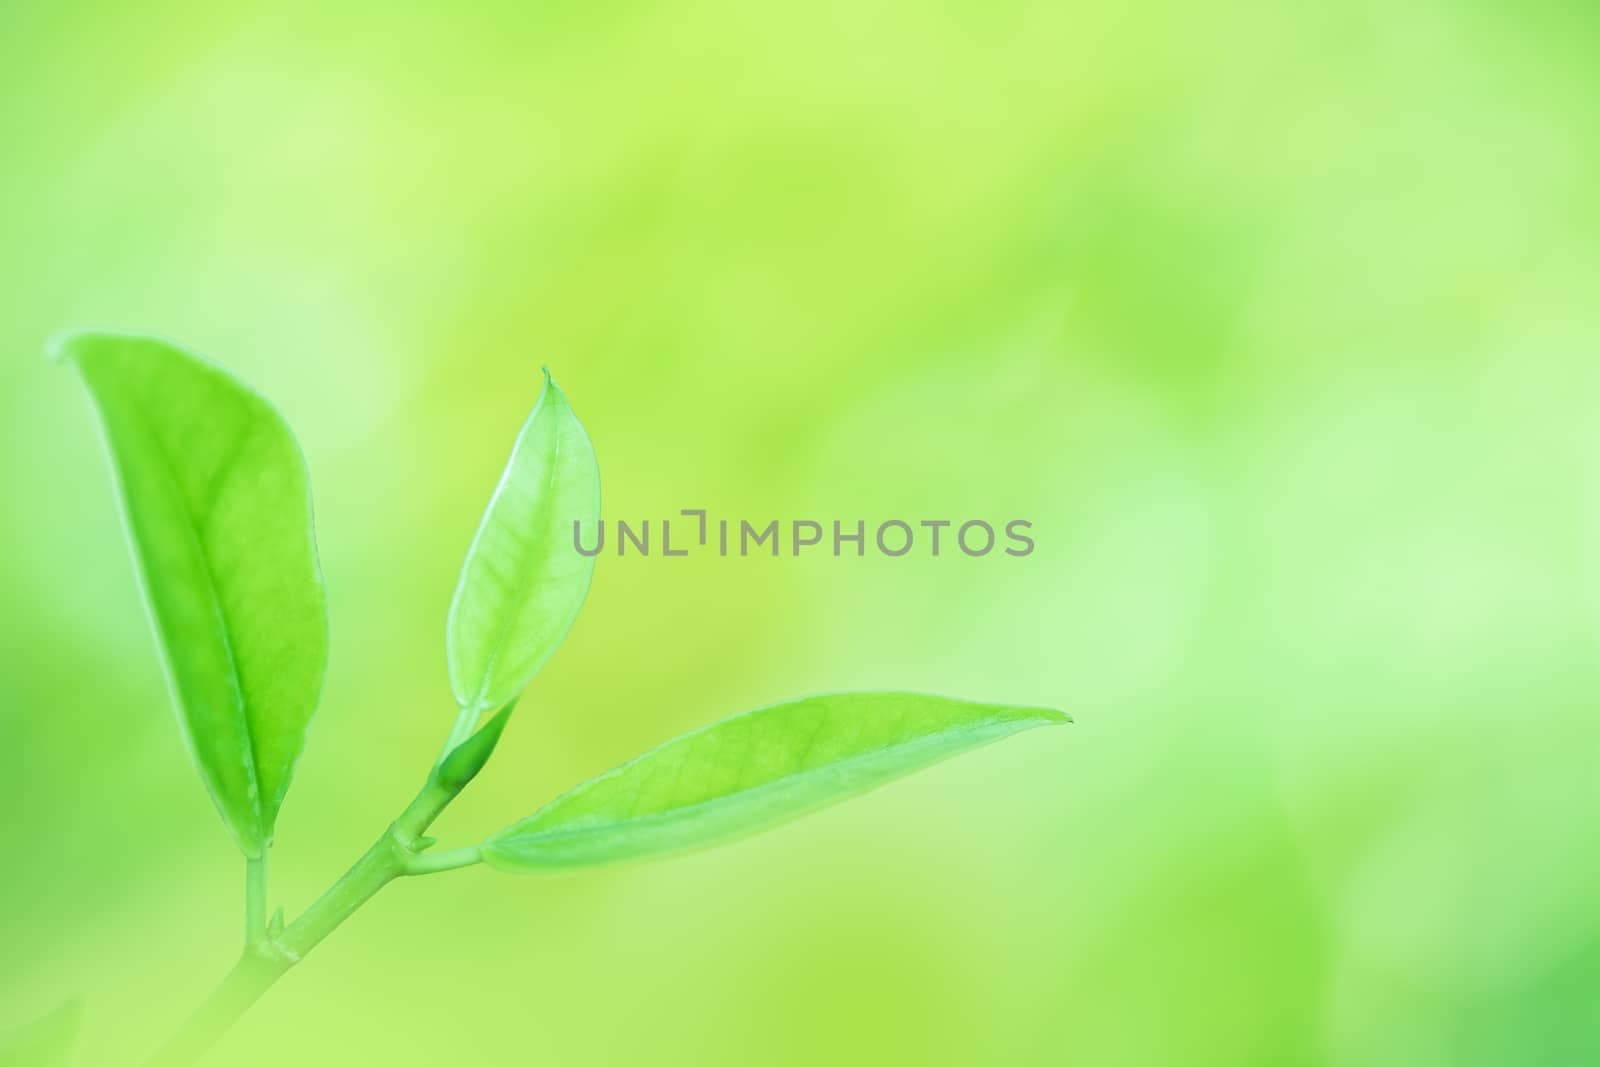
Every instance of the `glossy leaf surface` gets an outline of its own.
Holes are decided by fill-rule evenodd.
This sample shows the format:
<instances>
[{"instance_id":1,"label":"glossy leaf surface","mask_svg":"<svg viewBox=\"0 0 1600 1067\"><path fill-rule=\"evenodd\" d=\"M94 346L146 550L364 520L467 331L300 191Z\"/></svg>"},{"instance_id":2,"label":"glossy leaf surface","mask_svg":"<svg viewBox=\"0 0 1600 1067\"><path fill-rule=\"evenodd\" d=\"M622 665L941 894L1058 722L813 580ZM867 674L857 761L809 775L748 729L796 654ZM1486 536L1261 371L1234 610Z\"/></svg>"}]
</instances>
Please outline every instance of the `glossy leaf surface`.
<instances>
[{"instance_id":1,"label":"glossy leaf surface","mask_svg":"<svg viewBox=\"0 0 1600 1067\"><path fill-rule=\"evenodd\" d=\"M1068 721L1066 715L1047 709L975 703L914 693L869 692L817 696L754 710L679 737L560 796L531 817L492 836L483 848L485 862L505 870L536 871L611 862L716 843L764 828L862 792L933 763L1031 727Z\"/></svg>"},{"instance_id":2,"label":"glossy leaf surface","mask_svg":"<svg viewBox=\"0 0 1600 1067\"><path fill-rule=\"evenodd\" d=\"M449 615L446 641L452 687L458 704L467 712L467 730L483 712L504 704L520 693L568 633L588 592L595 561L575 549L573 527L575 520L592 532L599 517L599 473L592 444L548 371L539 400L521 429L511 455L466 556Z\"/></svg>"},{"instance_id":3,"label":"glossy leaf surface","mask_svg":"<svg viewBox=\"0 0 1600 1067\"><path fill-rule=\"evenodd\" d=\"M265 399L224 371L175 346L149 337L84 333L61 342L56 354L78 367L101 416L144 589L177 704L180 724L202 777L242 852L255 857L268 844L321 691L327 660L328 631L324 591L315 549L308 475L296 442L283 419Z\"/></svg>"}]
</instances>

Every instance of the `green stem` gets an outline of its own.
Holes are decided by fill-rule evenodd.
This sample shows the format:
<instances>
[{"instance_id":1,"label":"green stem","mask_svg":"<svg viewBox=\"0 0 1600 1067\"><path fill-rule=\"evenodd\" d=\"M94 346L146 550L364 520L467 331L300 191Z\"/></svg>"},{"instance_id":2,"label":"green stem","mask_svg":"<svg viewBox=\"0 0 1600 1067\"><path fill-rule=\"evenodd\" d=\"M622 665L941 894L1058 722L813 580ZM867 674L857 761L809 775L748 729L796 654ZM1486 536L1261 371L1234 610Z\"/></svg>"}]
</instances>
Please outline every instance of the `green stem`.
<instances>
[{"instance_id":1,"label":"green stem","mask_svg":"<svg viewBox=\"0 0 1600 1067\"><path fill-rule=\"evenodd\" d=\"M399 841L409 849L414 846L417 841L459 793L459 789L450 789L439 783L436 775L430 775L428 782L396 820L391 828Z\"/></svg>"},{"instance_id":2,"label":"green stem","mask_svg":"<svg viewBox=\"0 0 1600 1067\"><path fill-rule=\"evenodd\" d=\"M196 1062L259 998L292 965L290 961L262 949L249 948L213 992L192 1015L182 1028L150 1062L151 1067L185 1067Z\"/></svg>"},{"instance_id":3,"label":"green stem","mask_svg":"<svg viewBox=\"0 0 1600 1067\"><path fill-rule=\"evenodd\" d=\"M246 859L246 905L245 943L248 948L259 944L266 936L267 890L267 860L265 848L260 857Z\"/></svg>"},{"instance_id":4,"label":"green stem","mask_svg":"<svg viewBox=\"0 0 1600 1067\"><path fill-rule=\"evenodd\" d=\"M414 800L345 874L274 940L265 937L265 860L253 860L247 866L247 930L262 930L261 937L248 943L243 957L161 1051L150 1062L151 1067L187 1067L195 1062L291 967L297 963L382 888L397 877L453 870L479 861L478 848L461 849L429 856L414 851L419 838L459 792L440 785L433 774Z\"/></svg>"},{"instance_id":5,"label":"green stem","mask_svg":"<svg viewBox=\"0 0 1600 1067\"><path fill-rule=\"evenodd\" d=\"M460 708L444 745L436 761L436 767L440 764L461 744L474 733L481 716L481 710L475 705L468 705Z\"/></svg>"},{"instance_id":6,"label":"green stem","mask_svg":"<svg viewBox=\"0 0 1600 1067\"><path fill-rule=\"evenodd\" d=\"M435 873L471 866L482 861L481 846L472 846L444 852L413 854L407 857L403 873L411 876Z\"/></svg>"},{"instance_id":7,"label":"green stem","mask_svg":"<svg viewBox=\"0 0 1600 1067\"><path fill-rule=\"evenodd\" d=\"M358 861L293 923L287 927L277 941L277 945L292 963L297 963L382 888L403 872L405 849L396 839L391 826Z\"/></svg>"}]
</instances>

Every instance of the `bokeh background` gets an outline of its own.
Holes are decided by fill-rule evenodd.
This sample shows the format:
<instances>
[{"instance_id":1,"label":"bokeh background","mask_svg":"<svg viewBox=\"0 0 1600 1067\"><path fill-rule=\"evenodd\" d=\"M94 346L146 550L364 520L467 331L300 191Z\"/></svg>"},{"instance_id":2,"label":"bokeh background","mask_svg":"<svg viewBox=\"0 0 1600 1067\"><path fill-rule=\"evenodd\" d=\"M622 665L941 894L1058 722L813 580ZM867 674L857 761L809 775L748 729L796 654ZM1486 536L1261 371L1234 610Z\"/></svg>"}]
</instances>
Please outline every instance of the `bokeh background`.
<instances>
[{"instance_id":1,"label":"bokeh background","mask_svg":"<svg viewBox=\"0 0 1600 1067\"><path fill-rule=\"evenodd\" d=\"M1559 0L1272 3L576 2L120 4L0 3L0 753L0 1028L85 998L85 1063L124 1063L158 1044L232 961L241 927L242 868L178 741L88 403L75 377L41 358L51 333L73 325L150 329L216 357L274 398L299 433L312 470L334 631L327 697L280 823L273 894L293 915L352 860L414 791L451 719L442 630L461 555L547 362L597 441L608 516L657 517L696 505L733 517L1033 519L1039 548L1031 558L602 560L585 614L519 710L496 762L441 825L445 843L464 843L656 741L745 707L824 689L903 687L1066 708L1077 725L1015 739L767 836L671 862L536 879L471 870L391 888L285 980L216 1053L227 1064L1562 1065L1600 1060L1600 665L1600 193L1600 22L1592 5Z\"/></svg>"}]
</instances>

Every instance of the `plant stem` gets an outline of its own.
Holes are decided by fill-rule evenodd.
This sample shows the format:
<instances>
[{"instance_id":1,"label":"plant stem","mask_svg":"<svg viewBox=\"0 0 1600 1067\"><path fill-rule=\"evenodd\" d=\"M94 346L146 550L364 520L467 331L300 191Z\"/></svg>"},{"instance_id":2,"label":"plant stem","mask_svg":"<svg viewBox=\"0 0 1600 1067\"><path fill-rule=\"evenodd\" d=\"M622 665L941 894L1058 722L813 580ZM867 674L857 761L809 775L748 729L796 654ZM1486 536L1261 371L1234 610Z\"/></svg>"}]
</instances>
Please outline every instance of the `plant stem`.
<instances>
[{"instance_id":1,"label":"plant stem","mask_svg":"<svg viewBox=\"0 0 1600 1067\"><path fill-rule=\"evenodd\" d=\"M406 858L404 875L422 875L457 869L477 864L482 860L481 846L472 846L438 853L412 854Z\"/></svg>"},{"instance_id":2,"label":"plant stem","mask_svg":"<svg viewBox=\"0 0 1600 1067\"><path fill-rule=\"evenodd\" d=\"M405 852L390 829L385 831L358 861L293 923L287 927L277 941L277 946L292 964L298 962L362 905L402 872Z\"/></svg>"},{"instance_id":3,"label":"plant stem","mask_svg":"<svg viewBox=\"0 0 1600 1067\"><path fill-rule=\"evenodd\" d=\"M247 862L247 946L241 959L174 1036L150 1062L151 1067L190 1067L285 973L395 877L450 871L479 861L479 851L475 846L429 856L414 851L417 841L460 791L442 787L433 774L418 795L354 865L275 939L265 935L266 868L264 858Z\"/></svg>"},{"instance_id":4,"label":"plant stem","mask_svg":"<svg viewBox=\"0 0 1600 1067\"><path fill-rule=\"evenodd\" d=\"M291 965L291 961L258 948L248 948L233 968L178 1032L150 1062L151 1067L187 1067L197 1061Z\"/></svg>"},{"instance_id":5,"label":"plant stem","mask_svg":"<svg viewBox=\"0 0 1600 1067\"><path fill-rule=\"evenodd\" d=\"M436 766L444 761L452 751L472 735L477 726L481 716L481 710L476 705L468 705L460 708L444 745L436 761Z\"/></svg>"},{"instance_id":6,"label":"plant stem","mask_svg":"<svg viewBox=\"0 0 1600 1067\"><path fill-rule=\"evenodd\" d=\"M265 848L260 857L246 859L246 906L245 943L247 947L259 944L266 934L267 892L267 858Z\"/></svg>"}]
</instances>

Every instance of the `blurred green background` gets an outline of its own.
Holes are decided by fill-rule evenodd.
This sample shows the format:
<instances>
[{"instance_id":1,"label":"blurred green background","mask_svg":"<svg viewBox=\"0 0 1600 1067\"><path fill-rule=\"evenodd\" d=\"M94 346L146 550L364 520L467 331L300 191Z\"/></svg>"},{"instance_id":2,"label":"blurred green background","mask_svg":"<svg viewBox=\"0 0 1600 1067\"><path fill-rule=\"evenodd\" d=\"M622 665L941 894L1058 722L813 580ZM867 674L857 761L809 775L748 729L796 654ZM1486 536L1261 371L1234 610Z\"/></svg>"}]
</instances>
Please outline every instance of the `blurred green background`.
<instances>
[{"instance_id":1,"label":"blurred green background","mask_svg":"<svg viewBox=\"0 0 1600 1067\"><path fill-rule=\"evenodd\" d=\"M819 690L897 686L1065 708L1078 725L1013 740L772 834L679 860L542 879L471 871L391 888L276 988L218 1051L216 1063L1506 1065L1600 1060L1599 716L1600 516L1600 18L1587 2L1154 3L674 2L114 4L0 3L0 599L1 1029L82 994L87 1063L120 1063L161 1040L232 962L242 923L242 866L179 744L89 407L77 380L41 358L49 334L74 325L150 329L219 359L274 398L299 433L312 471L334 629L330 682L274 850L275 897L294 914L353 859L417 786L451 719L443 620L463 551L548 362L597 443L609 517L659 516L697 505L730 517L1033 519L1039 548L1031 558L603 560L579 625L531 689L496 762L440 827L461 844L656 741L745 707Z\"/></svg>"}]
</instances>

